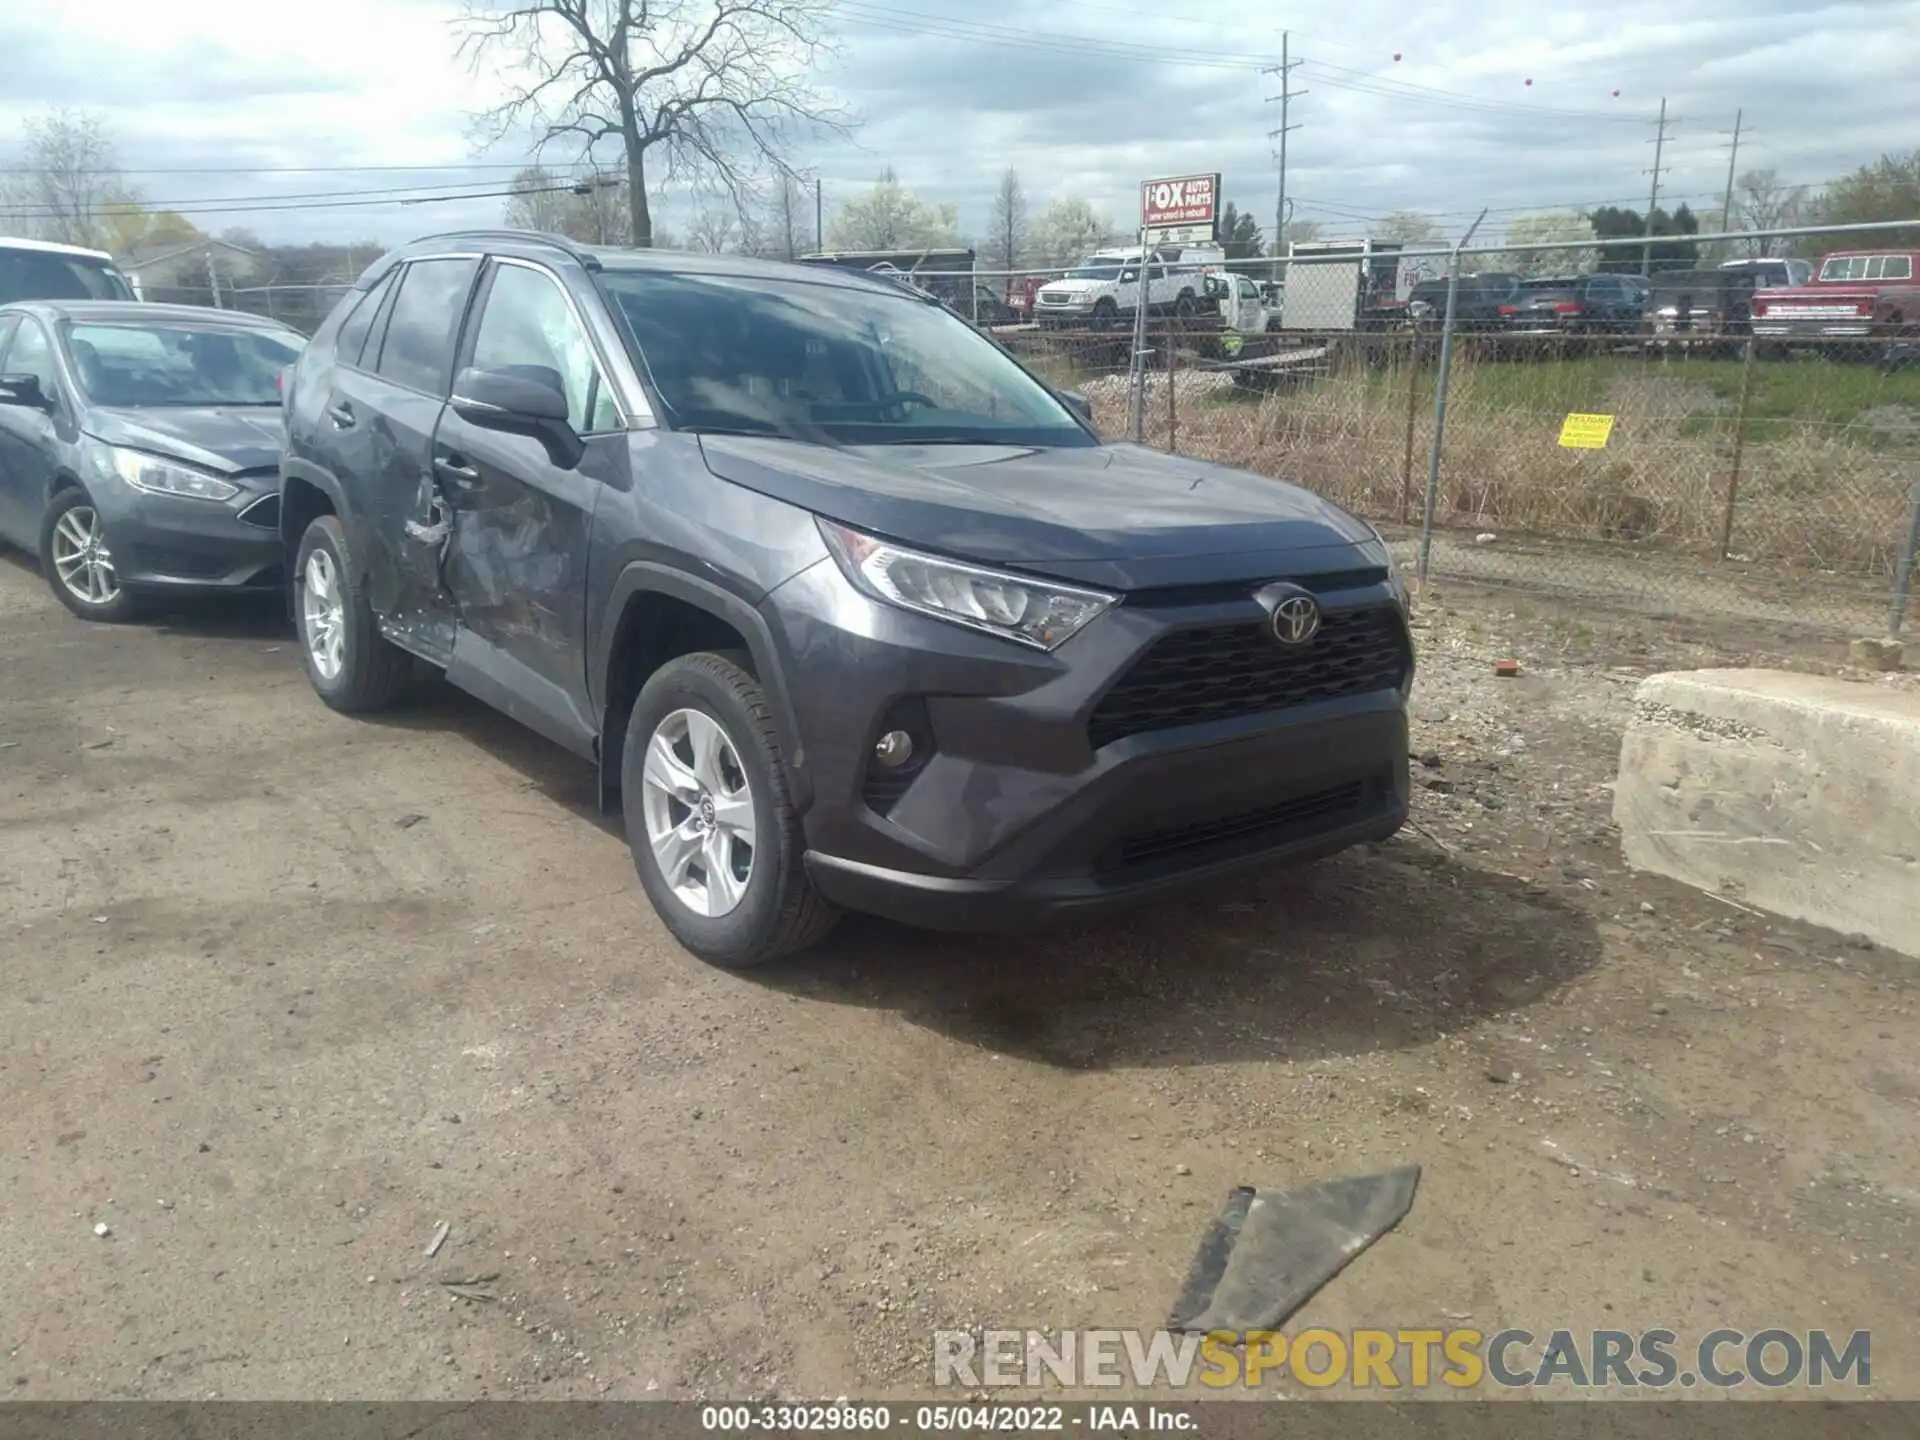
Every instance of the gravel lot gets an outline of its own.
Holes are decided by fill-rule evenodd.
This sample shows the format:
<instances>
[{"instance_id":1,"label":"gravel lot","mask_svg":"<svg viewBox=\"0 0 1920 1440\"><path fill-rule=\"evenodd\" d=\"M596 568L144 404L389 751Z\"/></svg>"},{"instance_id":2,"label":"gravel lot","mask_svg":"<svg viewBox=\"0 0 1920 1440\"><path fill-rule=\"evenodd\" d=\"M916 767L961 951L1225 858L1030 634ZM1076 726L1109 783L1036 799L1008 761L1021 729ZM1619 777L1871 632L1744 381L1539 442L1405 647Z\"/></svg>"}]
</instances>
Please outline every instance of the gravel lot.
<instances>
[{"instance_id":1,"label":"gravel lot","mask_svg":"<svg viewBox=\"0 0 1920 1440\"><path fill-rule=\"evenodd\" d=\"M1912 963L1621 870L1606 790L1635 676L1705 658L1685 636L1455 596L1421 605L1418 827L1387 845L1122 920L988 942L851 922L823 954L748 979L710 970L674 947L643 901L618 829L593 815L588 767L442 686L379 724L338 718L313 699L276 613L205 606L140 628L91 628L62 612L19 556L0 556L0 893L7 970L0 996L1 1387L17 1398L908 1396L928 1390L936 1326L1158 1325L1223 1192L1416 1161L1427 1168L1412 1215L1317 1297L1292 1324L1602 1327L1873 1329L1875 1394L1920 1398L1914 1329L1920 1106ZM1492 658L1521 658L1521 680L1494 680Z\"/></svg>"}]
</instances>

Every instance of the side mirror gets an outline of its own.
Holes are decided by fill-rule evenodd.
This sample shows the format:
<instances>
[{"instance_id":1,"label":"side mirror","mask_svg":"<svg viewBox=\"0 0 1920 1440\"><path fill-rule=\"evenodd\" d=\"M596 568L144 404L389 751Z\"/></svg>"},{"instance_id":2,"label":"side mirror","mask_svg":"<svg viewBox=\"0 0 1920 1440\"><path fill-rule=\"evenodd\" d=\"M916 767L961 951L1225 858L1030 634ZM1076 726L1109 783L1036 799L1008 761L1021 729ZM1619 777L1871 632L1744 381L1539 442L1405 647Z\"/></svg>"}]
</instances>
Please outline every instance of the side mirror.
<instances>
[{"instance_id":1,"label":"side mirror","mask_svg":"<svg viewBox=\"0 0 1920 1440\"><path fill-rule=\"evenodd\" d=\"M51 399L42 389L38 377L31 374L0 374L0 405L10 405L50 412L55 408Z\"/></svg>"},{"instance_id":2,"label":"side mirror","mask_svg":"<svg viewBox=\"0 0 1920 1440\"><path fill-rule=\"evenodd\" d=\"M464 420L480 428L525 435L541 441L554 463L569 470L579 464L585 447L569 422L569 409L560 375L548 368L528 366L511 370L465 368L456 378L450 400L451 409Z\"/></svg>"},{"instance_id":3,"label":"side mirror","mask_svg":"<svg viewBox=\"0 0 1920 1440\"><path fill-rule=\"evenodd\" d=\"M1077 391L1059 391L1057 396L1065 405L1089 425L1095 423L1091 404L1085 395Z\"/></svg>"}]
</instances>

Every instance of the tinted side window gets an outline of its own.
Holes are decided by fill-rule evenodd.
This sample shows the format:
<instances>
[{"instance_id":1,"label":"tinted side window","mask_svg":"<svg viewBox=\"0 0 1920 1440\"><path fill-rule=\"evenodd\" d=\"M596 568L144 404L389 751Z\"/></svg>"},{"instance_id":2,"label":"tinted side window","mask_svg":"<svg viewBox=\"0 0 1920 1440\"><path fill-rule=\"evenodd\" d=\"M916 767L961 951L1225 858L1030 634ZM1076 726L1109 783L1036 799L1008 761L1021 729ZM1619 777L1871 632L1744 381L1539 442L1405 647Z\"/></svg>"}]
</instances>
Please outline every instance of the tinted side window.
<instances>
[{"instance_id":1,"label":"tinted side window","mask_svg":"<svg viewBox=\"0 0 1920 1440\"><path fill-rule=\"evenodd\" d=\"M362 364L362 354L376 314L394 281L391 271L369 291L363 294L341 325L335 339L335 352L339 362L356 366Z\"/></svg>"},{"instance_id":2,"label":"tinted side window","mask_svg":"<svg viewBox=\"0 0 1920 1440\"><path fill-rule=\"evenodd\" d=\"M391 309L377 367L378 373L389 380L433 395L446 395L458 329L477 262L468 258L416 261L407 266Z\"/></svg>"},{"instance_id":3,"label":"tinted side window","mask_svg":"<svg viewBox=\"0 0 1920 1440\"><path fill-rule=\"evenodd\" d=\"M580 434L612 429L617 419L592 348L557 282L544 273L516 265L497 266L473 344L472 366L481 369L503 370L554 385L567 399L570 423Z\"/></svg>"}]
</instances>

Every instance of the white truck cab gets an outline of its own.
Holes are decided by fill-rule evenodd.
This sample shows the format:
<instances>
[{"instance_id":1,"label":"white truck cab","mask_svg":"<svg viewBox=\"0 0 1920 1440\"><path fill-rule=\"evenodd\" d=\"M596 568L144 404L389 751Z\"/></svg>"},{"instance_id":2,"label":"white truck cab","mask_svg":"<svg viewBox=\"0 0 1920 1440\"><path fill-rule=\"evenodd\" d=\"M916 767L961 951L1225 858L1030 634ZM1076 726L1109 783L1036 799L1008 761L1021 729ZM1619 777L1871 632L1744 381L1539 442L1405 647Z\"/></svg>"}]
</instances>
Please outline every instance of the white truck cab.
<instances>
[{"instance_id":1,"label":"white truck cab","mask_svg":"<svg viewBox=\"0 0 1920 1440\"><path fill-rule=\"evenodd\" d=\"M1139 246L1098 249L1060 278L1039 287L1033 313L1042 326L1103 325L1132 320L1142 298L1142 254ZM1145 301L1149 314L1170 311L1184 315L1198 313L1205 285L1204 268L1221 263L1225 252L1216 246L1166 246L1148 250L1145 265Z\"/></svg>"},{"instance_id":2,"label":"white truck cab","mask_svg":"<svg viewBox=\"0 0 1920 1440\"><path fill-rule=\"evenodd\" d=\"M1259 285L1247 276L1211 270L1206 276L1206 292L1209 299L1213 300L1227 329L1243 335L1263 334L1277 321L1279 314L1278 306L1270 308Z\"/></svg>"}]
</instances>

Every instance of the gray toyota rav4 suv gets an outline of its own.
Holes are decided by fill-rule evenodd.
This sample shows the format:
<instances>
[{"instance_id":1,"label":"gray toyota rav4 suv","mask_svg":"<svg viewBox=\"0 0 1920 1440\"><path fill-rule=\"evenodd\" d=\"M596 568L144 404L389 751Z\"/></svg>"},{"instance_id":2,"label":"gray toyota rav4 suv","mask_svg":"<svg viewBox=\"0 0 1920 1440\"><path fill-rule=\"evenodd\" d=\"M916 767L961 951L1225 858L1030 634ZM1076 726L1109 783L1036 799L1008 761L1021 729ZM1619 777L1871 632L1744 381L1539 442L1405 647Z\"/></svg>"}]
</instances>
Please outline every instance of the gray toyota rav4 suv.
<instances>
[{"instance_id":1,"label":"gray toyota rav4 suv","mask_svg":"<svg viewBox=\"0 0 1920 1440\"><path fill-rule=\"evenodd\" d=\"M366 712L397 703L421 664L598 765L601 804L623 812L641 882L662 919L691 951L720 965L748 966L819 941L843 907L946 928L991 928L1183 888L1202 877L1308 858L1393 834L1407 815L1406 697L1414 665L1403 591L1377 532L1313 494L1268 478L1100 439L1080 397L1052 389L939 302L877 277L722 256L588 249L549 235L478 231L425 238L380 259L319 329L289 380L281 518L302 653L313 687L336 710Z\"/></svg>"}]
</instances>

